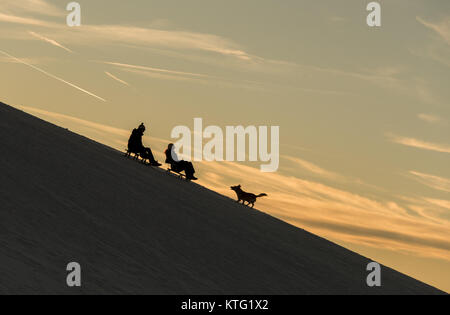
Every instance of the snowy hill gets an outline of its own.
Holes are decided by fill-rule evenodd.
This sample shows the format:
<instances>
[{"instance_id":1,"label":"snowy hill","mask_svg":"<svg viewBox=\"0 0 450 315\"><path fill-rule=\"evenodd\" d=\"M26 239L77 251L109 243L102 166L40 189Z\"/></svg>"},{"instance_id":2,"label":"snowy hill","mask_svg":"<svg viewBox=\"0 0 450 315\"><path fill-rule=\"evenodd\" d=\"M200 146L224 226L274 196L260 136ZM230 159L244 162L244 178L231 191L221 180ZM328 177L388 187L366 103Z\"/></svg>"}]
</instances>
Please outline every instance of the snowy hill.
<instances>
[{"instance_id":1,"label":"snowy hill","mask_svg":"<svg viewBox=\"0 0 450 315\"><path fill-rule=\"evenodd\" d=\"M151 168L124 158L120 152L24 113L0 102L0 293L113 293L174 294L379 294L397 293L408 294L434 294L440 291L388 268L382 267L382 288L369 288L366 284L368 259L263 213L238 205L232 200L193 183L186 183L166 174L163 170ZM82 288L70 288L66 286L67 264L73 261L80 263L82 270Z\"/></svg>"}]
</instances>

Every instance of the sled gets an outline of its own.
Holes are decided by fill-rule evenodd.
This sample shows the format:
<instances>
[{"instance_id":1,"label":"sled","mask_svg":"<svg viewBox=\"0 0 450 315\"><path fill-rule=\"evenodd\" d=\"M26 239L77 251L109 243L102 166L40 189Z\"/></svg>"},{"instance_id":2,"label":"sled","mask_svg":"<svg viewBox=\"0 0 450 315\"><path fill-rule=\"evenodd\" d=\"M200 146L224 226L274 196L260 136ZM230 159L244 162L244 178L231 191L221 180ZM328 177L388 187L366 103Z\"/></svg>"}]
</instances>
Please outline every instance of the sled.
<instances>
[{"instance_id":1,"label":"sled","mask_svg":"<svg viewBox=\"0 0 450 315\"><path fill-rule=\"evenodd\" d=\"M144 164L146 165L150 165L149 160L147 163L148 158L146 158L142 157L140 153L131 152L130 150L126 149L125 155L124 156L128 158L130 157L135 160L139 161ZM134 154L134 156L131 155Z\"/></svg>"},{"instance_id":2,"label":"sled","mask_svg":"<svg viewBox=\"0 0 450 315\"><path fill-rule=\"evenodd\" d=\"M186 175L180 172L177 172L172 169L170 167L167 169L167 173L172 174L180 179L184 179L187 180Z\"/></svg>"},{"instance_id":3,"label":"sled","mask_svg":"<svg viewBox=\"0 0 450 315\"><path fill-rule=\"evenodd\" d=\"M128 149L124 150L126 151L124 156L128 158L129 157L133 158L137 160L139 159L140 155L141 154L133 152ZM131 155L134 154L134 157Z\"/></svg>"}]
</instances>

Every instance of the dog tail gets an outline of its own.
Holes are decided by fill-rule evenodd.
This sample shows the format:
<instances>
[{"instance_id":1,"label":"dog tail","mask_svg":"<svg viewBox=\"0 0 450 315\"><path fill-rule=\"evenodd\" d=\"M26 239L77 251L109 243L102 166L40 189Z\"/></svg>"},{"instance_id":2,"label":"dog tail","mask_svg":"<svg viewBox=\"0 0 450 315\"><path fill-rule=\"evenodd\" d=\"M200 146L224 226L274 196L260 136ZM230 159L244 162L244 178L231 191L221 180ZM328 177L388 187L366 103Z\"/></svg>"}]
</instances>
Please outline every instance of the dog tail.
<instances>
[{"instance_id":1,"label":"dog tail","mask_svg":"<svg viewBox=\"0 0 450 315\"><path fill-rule=\"evenodd\" d=\"M268 196L267 194L263 193L261 194L255 197L257 197L257 198L261 197Z\"/></svg>"}]
</instances>

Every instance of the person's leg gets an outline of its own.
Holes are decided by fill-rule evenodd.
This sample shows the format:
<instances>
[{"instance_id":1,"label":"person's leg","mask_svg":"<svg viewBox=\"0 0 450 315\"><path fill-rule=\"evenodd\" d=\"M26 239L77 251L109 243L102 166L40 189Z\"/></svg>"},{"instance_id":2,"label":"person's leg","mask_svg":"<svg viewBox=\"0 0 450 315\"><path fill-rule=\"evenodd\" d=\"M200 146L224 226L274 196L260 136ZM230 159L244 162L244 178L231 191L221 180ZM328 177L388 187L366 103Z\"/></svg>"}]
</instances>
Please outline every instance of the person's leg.
<instances>
[{"instance_id":1,"label":"person's leg","mask_svg":"<svg viewBox=\"0 0 450 315\"><path fill-rule=\"evenodd\" d=\"M183 165L186 175L187 178L192 180L196 180L198 178L194 177L195 170L192 163L191 162L183 161Z\"/></svg>"},{"instance_id":2,"label":"person's leg","mask_svg":"<svg viewBox=\"0 0 450 315\"><path fill-rule=\"evenodd\" d=\"M149 148L145 148L145 154L147 159L149 159L151 165L158 166L162 165L156 161L154 157L151 149Z\"/></svg>"},{"instance_id":3,"label":"person's leg","mask_svg":"<svg viewBox=\"0 0 450 315\"><path fill-rule=\"evenodd\" d=\"M134 151L142 156L145 156L146 154L146 148L142 147L136 145L134 150L136 150Z\"/></svg>"},{"instance_id":4,"label":"person's leg","mask_svg":"<svg viewBox=\"0 0 450 315\"><path fill-rule=\"evenodd\" d=\"M186 172L189 172L192 176L195 172L195 170L193 166L192 162L186 162Z\"/></svg>"},{"instance_id":5,"label":"person's leg","mask_svg":"<svg viewBox=\"0 0 450 315\"><path fill-rule=\"evenodd\" d=\"M171 165L171 169L175 172L179 172L177 173L184 171L184 167L183 167L182 163L178 162L173 162Z\"/></svg>"},{"instance_id":6,"label":"person's leg","mask_svg":"<svg viewBox=\"0 0 450 315\"><path fill-rule=\"evenodd\" d=\"M140 152L139 148L136 146L134 142L131 142L128 147L128 148L130 152L135 154L139 154Z\"/></svg>"}]
</instances>

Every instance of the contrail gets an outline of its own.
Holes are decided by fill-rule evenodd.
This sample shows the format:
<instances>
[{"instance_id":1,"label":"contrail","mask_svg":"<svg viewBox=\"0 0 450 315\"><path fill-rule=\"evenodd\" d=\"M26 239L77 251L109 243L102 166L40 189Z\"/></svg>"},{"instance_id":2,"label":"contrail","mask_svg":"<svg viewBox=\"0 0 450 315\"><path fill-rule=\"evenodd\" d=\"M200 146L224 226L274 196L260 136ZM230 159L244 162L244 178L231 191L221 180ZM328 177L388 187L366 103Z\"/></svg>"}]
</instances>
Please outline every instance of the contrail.
<instances>
[{"instance_id":1,"label":"contrail","mask_svg":"<svg viewBox=\"0 0 450 315\"><path fill-rule=\"evenodd\" d=\"M115 80L125 85L130 86L130 84L125 81L118 78L110 73L106 71L105 70L105 74Z\"/></svg>"},{"instance_id":2,"label":"contrail","mask_svg":"<svg viewBox=\"0 0 450 315\"><path fill-rule=\"evenodd\" d=\"M34 32L30 31L29 30L29 34L33 36L50 44L63 49L67 51L68 52L73 53L73 51L54 40L43 36Z\"/></svg>"},{"instance_id":3,"label":"contrail","mask_svg":"<svg viewBox=\"0 0 450 315\"><path fill-rule=\"evenodd\" d=\"M113 62L101 61L93 61L95 62L99 62L105 64L122 67L136 69L150 71L165 73L171 74L188 76L203 77L211 77L208 75L195 73L176 71L158 68L149 67L145 66L141 66L126 64Z\"/></svg>"},{"instance_id":4,"label":"contrail","mask_svg":"<svg viewBox=\"0 0 450 315\"><path fill-rule=\"evenodd\" d=\"M69 82L56 76L45 71L37 67L27 63L5 52L1 50L0 49L0 53L1 53L13 59L38 71L52 78L62 82L74 88L87 94L100 100L104 102L106 102L106 100L88 91Z\"/></svg>"}]
</instances>

